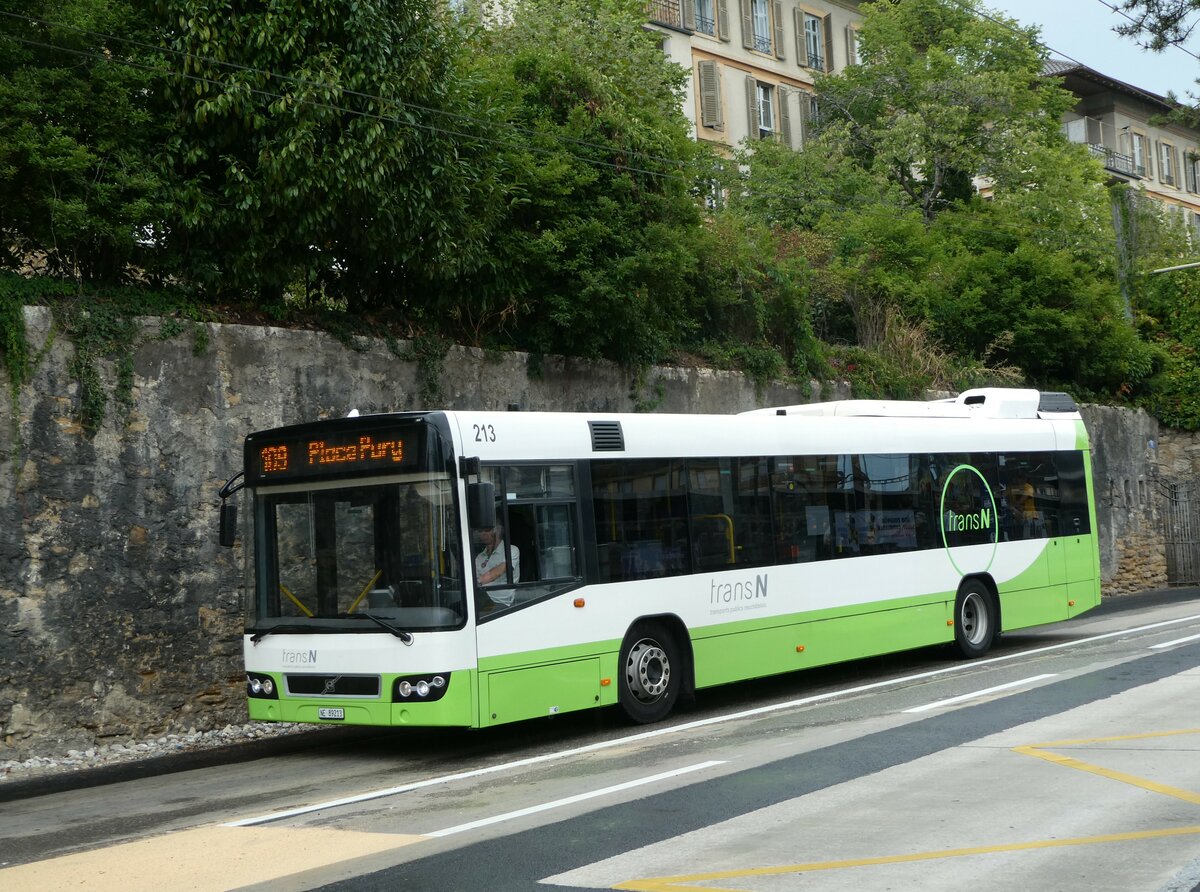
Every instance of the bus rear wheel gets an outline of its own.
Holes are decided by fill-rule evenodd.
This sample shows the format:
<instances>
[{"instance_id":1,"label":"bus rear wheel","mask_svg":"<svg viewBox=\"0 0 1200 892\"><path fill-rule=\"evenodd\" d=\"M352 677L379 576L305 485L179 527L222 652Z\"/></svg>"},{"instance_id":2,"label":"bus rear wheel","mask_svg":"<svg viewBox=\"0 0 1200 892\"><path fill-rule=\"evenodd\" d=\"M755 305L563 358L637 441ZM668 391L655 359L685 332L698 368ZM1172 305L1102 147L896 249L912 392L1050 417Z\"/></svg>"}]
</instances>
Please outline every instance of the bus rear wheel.
<instances>
[{"instance_id":1,"label":"bus rear wheel","mask_svg":"<svg viewBox=\"0 0 1200 892\"><path fill-rule=\"evenodd\" d=\"M998 619L992 594L985 585L976 580L968 580L961 586L956 600L954 620L956 648L961 656L969 659L981 656L989 650L997 634Z\"/></svg>"},{"instance_id":2,"label":"bus rear wheel","mask_svg":"<svg viewBox=\"0 0 1200 892\"><path fill-rule=\"evenodd\" d=\"M634 627L627 635L620 654L620 679L618 697L620 705L629 718L639 724L656 722L667 716L678 700L682 682L683 665L674 637L667 629L657 624L645 624Z\"/></svg>"}]
</instances>

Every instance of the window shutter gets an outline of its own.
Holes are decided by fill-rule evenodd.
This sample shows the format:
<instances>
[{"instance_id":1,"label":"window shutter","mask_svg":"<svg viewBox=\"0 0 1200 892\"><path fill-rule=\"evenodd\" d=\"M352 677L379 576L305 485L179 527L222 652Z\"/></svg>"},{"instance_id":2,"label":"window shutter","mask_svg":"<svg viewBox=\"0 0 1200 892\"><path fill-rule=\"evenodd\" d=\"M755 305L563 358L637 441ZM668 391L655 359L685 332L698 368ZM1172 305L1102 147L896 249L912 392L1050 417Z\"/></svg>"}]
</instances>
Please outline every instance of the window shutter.
<instances>
[{"instance_id":1,"label":"window shutter","mask_svg":"<svg viewBox=\"0 0 1200 892\"><path fill-rule=\"evenodd\" d=\"M745 82L748 118L748 138L752 140L759 138L759 129L758 122L759 114L757 96L757 83L754 77L746 76Z\"/></svg>"},{"instance_id":2,"label":"window shutter","mask_svg":"<svg viewBox=\"0 0 1200 892\"><path fill-rule=\"evenodd\" d=\"M1172 159L1174 171L1174 182L1176 187L1182 189L1183 187L1183 177L1181 171L1179 147L1171 147Z\"/></svg>"},{"instance_id":3,"label":"window shutter","mask_svg":"<svg viewBox=\"0 0 1200 892\"><path fill-rule=\"evenodd\" d=\"M728 42L731 38L727 0L717 0L717 23L718 37L722 40Z\"/></svg>"},{"instance_id":4,"label":"window shutter","mask_svg":"<svg viewBox=\"0 0 1200 892\"><path fill-rule=\"evenodd\" d=\"M781 0L772 0L772 14L774 34L774 53L777 59L785 59L785 28L783 19L782 6Z\"/></svg>"},{"instance_id":5,"label":"window shutter","mask_svg":"<svg viewBox=\"0 0 1200 892\"><path fill-rule=\"evenodd\" d=\"M1185 165L1186 187L1188 192L1197 193L1197 161L1194 152L1185 152Z\"/></svg>"},{"instance_id":6,"label":"window shutter","mask_svg":"<svg viewBox=\"0 0 1200 892\"><path fill-rule=\"evenodd\" d=\"M798 8L793 8L793 14L796 42L796 52L797 64L804 67L809 67L804 27L804 13Z\"/></svg>"},{"instance_id":7,"label":"window shutter","mask_svg":"<svg viewBox=\"0 0 1200 892\"><path fill-rule=\"evenodd\" d=\"M834 44L832 32L832 15L828 14L823 17L822 24L822 35L824 39L825 46L824 71L829 72L834 71L833 48Z\"/></svg>"},{"instance_id":8,"label":"window shutter","mask_svg":"<svg viewBox=\"0 0 1200 892\"><path fill-rule=\"evenodd\" d=\"M845 30L846 44L846 53L847 65L858 64L856 31L852 25L847 25Z\"/></svg>"},{"instance_id":9,"label":"window shutter","mask_svg":"<svg viewBox=\"0 0 1200 892\"><path fill-rule=\"evenodd\" d=\"M694 0L680 0L681 4L682 20L682 27L693 32L696 27L695 3Z\"/></svg>"},{"instance_id":10,"label":"window shutter","mask_svg":"<svg viewBox=\"0 0 1200 892\"><path fill-rule=\"evenodd\" d=\"M701 122L703 126L719 129L723 129L718 63L711 60L700 60L698 64L698 71L700 90Z\"/></svg>"},{"instance_id":11,"label":"window shutter","mask_svg":"<svg viewBox=\"0 0 1200 892\"><path fill-rule=\"evenodd\" d=\"M753 49L754 45L753 35L752 0L740 0L742 36L742 41L744 48Z\"/></svg>"},{"instance_id":12,"label":"window shutter","mask_svg":"<svg viewBox=\"0 0 1200 892\"><path fill-rule=\"evenodd\" d=\"M792 91L781 85L777 90L779 113L779 130L783 143L789 148L795 149L791 128L791 121L790 108Z\"/></svg>"}]
</instances>

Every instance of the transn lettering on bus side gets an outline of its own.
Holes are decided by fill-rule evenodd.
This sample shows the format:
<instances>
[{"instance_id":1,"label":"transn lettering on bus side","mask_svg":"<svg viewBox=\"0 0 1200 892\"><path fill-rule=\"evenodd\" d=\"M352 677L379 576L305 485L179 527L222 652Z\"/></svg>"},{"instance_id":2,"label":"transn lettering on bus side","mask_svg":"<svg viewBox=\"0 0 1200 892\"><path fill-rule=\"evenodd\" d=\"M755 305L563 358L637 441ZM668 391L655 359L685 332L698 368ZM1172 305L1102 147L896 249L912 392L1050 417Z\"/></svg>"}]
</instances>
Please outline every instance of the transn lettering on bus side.
<instances>
[{"instance_id":1,"label":"transn lettering on bus side","mask_svg":"<svg viewBox=\"0 0 1200 892\"><path fill-rule=\"evenodd\" d=\"M767 574L759 574L752 580L741 581L730 583L719 583L713 580L710 595L710 605L727 604L738 601L744 601L767 597Z\"/></svg>"},{"instance_id":2,"label":"transn lettering on bus side","mask_svg":"<svg viewBox=\"0 0 1200 892\"><path fill-rule=\"evenodd\" d=\"M963 514L957 513L952 510L947 512L945 523L945 531L950 532L957 532L987 530L991 528L991 511L986 508L975 514Z\"/></svg>"},{"instance_id":3,"label":"transn lettering on bus side","mask_svg":"<svg viewBox=\"0 0 1200 892\"><path fill-rule=\"evenodd\" d=\"M377 461L389 459L393 462L400 463L403 459L403 440L374 441L369 435L361 436L357 444L327 446L324 441L310 441L308 445L308 462L310 466L316 464L340 464L364 461Z\"/></svg>"}]
</instances>

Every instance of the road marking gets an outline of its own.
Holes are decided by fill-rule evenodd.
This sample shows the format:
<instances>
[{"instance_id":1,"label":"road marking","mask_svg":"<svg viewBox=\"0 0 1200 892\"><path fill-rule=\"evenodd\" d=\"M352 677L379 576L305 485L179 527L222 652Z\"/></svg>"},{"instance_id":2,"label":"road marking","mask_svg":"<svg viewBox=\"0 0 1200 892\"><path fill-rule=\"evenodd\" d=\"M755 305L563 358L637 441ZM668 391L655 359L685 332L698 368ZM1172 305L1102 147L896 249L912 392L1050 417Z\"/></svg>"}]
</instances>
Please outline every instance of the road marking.
<instances>
[{"instance_id":1,"label":"road marking","mask_svg":"<svg viewBox=\"0 0 1200 892\"><path fill-rule=\"evenodd\" d=\"M678 769L541 804L479 820L424 834L428 837L443 837L495 824L577 803L669 779L727 763L723 761L708 761Z\"/></svg>"},{"instance_id":2,"label":"road marking","mask_svg":"<svg viewBox=\"0 0 1200 892\"><path fill-rule=\"evenodd\" d=\"M1190 636L1174 640L1153 645L1150 646L1151 649L1162 649L1181 644L1188 643L1193 641L1200 640L1200 634Z\"/></svg>"},{"instance_id":3,"label":"road marking","mask_svg":"<svg viewBox=\"0 0 1200 892\"><path fill-rule=\"evenodd\" d=\"M324 828L259 828L237 831L209 825L0 869L0 888L12 890L79 890L83 892L161 892L165 889L185 889L191 892L216 892L258 884L273 884L293 874L342 862L350 863L421 841L418 836L335 830Z\"/></svg>"},{"instance_id":4,"label":"road marking","mask_svg":"<svg viewBox=\"0 0 1200 892\"><path fill-rule=\"evenodd\" d=\"M968 856L1051 849L1064 847L1134 841L1194 835L1200 835L1200 825L1076 838L1044 840L900 855L789 865L645 879L623 882L610 888L630 892L744 892L710 885L699 886L685 884L706 883L717 880L773 876L862 867L920 862Z\"/></svg>"},{"instance_id":5,"label":"road marking","mask_svg":"<svg viewBox=\"0 0 1200 892\"><path fill-rule=\"evenodd\" d=\"M718 880L774 876L821 871L918 862L977 855L1040 850L1061 847L1135 841L1200 834L1200 826L1163 829L975 847L920 853L734 870L633 880L614 885L613 889L628 892L745 892L706 884ZM1046 748L1165 738L1200 733L1199 728L1128 735L1055 741L1012 748L1014 752L1041 758L1054 764L1080 770L1195 804L1200 804L1200 794L1093 765L1060 754L1045 752ZM704 882L704 886L690 885Z\"/></svg>"},{"instance_id":6,"label":"road marking","mask_svg":"<svg viewBox=\"0 0 1200 892\"><path fill-rule=\"evenodd\" d=\"M480 769L446 775L333 800L228 822L222 826L253 826L395 795L415 790L567 758L733 721L765 715L911 682L967 671L977 668L1132 634L1199 620L1199 614L1112 632L996 657L959 663L943 668L832 691L779 703L641 732L609 740L504 763Z\"/></svg>"},{"instance_id":7,"label":"road marking","mask_svg":"<svg viewBox=\"0 0 1200 892\"><path fill-rule=\"evenodd\" d=\"M1195 804L1200 804L1200 793L1180 789L1143 778L1094 765L1064 755L1045 751L1050 748L1091 745L1101 743L1151 739L1193 734L1200 734L1200 729L1180 730L1109 737L1069 740L1015 747L1012 751L1025 755L1036 757L1060 766L1082 771Z\"/></svg>"},{"instance_id":8,"label":"road marking","mask_svg":"<svg viewBox=\"0 0 1200 892\"><path fill-rule=\"evenodd\" d=\"M933 702L920 706L905 710L904 713L918 713L986 696L997 692L1032 684L1045 679L1056 677L1056 673L1043 674L1003 684L962 695Z\"/></svg>"}]
</instances>

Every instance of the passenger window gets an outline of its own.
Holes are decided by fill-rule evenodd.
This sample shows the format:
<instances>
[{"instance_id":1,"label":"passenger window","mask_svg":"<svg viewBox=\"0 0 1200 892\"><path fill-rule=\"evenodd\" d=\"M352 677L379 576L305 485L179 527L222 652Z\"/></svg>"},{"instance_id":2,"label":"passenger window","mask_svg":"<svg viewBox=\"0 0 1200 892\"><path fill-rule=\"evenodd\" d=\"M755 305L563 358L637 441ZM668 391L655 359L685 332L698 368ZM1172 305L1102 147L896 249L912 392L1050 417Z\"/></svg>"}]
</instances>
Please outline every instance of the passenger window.
<instances>
[{"instance_id":1,"label":"passenger window","mask_svg":"<svg viewBox=\"0 0 1200 892\"><path fill-rule=\"evenodd\" d=\"M599 576L605 582L679 575L690 571L690 555L688 550L687 503L683 461L666 459L638 461L595 461L591 467Z\"/></svg>"}]
</instances>

